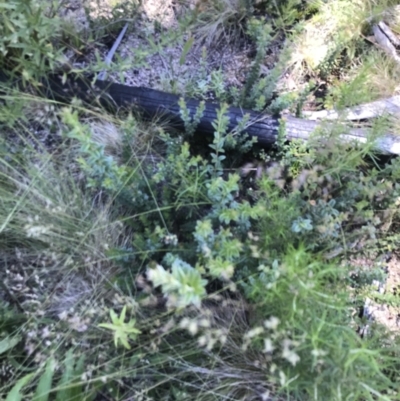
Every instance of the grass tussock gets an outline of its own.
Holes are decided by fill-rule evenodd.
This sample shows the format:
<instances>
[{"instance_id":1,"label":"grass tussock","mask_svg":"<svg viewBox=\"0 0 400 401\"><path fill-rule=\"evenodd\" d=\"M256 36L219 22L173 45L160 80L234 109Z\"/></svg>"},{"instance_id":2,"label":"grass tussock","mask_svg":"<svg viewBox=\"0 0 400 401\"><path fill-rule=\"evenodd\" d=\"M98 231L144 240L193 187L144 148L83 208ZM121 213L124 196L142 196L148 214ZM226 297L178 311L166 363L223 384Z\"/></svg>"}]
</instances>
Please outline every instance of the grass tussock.
<instances>
[{"instance_id":1,"label":"grass tussock","mask_svg":"<svg viewBox=\"0 0 400 401\"><path fill-rule=\"evenodd\" d=\"M216 0L218 1L199 0L195 5L193 18L195 18L195 30L200 41L204 41L207 46L217 46L223 38L225 40L234 38L244 33L245 19L251 16L251 12L253 8L252 1L248 0Z\"/></svg>"}]
</instances>

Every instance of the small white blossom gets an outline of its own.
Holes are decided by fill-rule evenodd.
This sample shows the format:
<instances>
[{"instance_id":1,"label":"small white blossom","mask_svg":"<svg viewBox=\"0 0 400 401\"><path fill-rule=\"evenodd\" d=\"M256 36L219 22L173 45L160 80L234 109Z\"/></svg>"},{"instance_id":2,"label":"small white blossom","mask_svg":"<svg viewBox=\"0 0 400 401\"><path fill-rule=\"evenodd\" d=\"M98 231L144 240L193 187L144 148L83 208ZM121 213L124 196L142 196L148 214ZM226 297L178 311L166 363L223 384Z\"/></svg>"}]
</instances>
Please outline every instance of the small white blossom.
<instances>
[{"instance_id":1,"label":"small white blossom","mask_svg":"<svg viewBox=\"0 0 400 401\"><path fill-rule=\"evenodd\" d=\"M272 317L264 322L264 326L268 329L274 330L276 329L280 322L280 320L276 317L272 316Z\"/></svg>"},{"instance_id":2,"label":"small white blossom","mask_svg":"<svg viewBox=\"0 0 400 401\"><path fill-rule=\"evenodd\" d=\"M25 228L26 234L28 238L38 238L43 235L47 234L51 231L52 227L53 226L48 226L34 225L36 226L31 225L27 225L23 228Z\"/></svg>"},{"instance_id":3,"label":"small white blossom","mask_svg":"<svg viewBox=\"0 0 400 401\"><path fill-rule=\"evenodd\" d=\"M190 334L194 336L195 335L197 334L198 330L198 323L194 320L192 320L188 326L187 328Z\"/></svg>"},{"instance_id":4,"label":"small white blossom","mask_svg":"<svg viewBox=\"0 0 400 401\"><path fill-rule=\"evenodd\" d=\"M275 348L273 345L272 340L269 338L265 338L264 341L264 350L262 350L266 353L272 353Z\"/></svg>"},{"instance_id":5,"label":"small white blossom","mask_svg":"<svg viewBox=\"0 0 400 401\"><path fill-rule=\"evenodd\" d=\"M198 343L200 347L201 345L201 347L206 345L207 344L207 340L206 336L202 336L198 338Z\"/></svg>"},{"instance_id":6,"label":"small white blossom","mask_svg":"<svg viewBox=\"0 0 400 401\"><path fill-rule=\"evenodd\" d=\"M204 318L202 319L198 322L199 324L199 326L204 327L210 327L210 321L207 319Z\"/></svg>"},{"instance_id":7,"label":"small white blossom","mask_svg":"<svg viewBox=\"0 0 400 401\"><path fill-rule=\"evenodd\" d=\"M66 320L68 316L68 315L67 311L62 311L59 315L58 313L58 318L61 320Z\"/></svg>"},{"instance_id":8,"label":"small white blossom","mask_svg":"<svg viewBox=\"0 0 400 401\"><path fill-rule=\"evenodd\" d=\"M323 350L317 349L313 349L311 352L311 354L315 357L325 356L329 353L328 352Z\"/></svg>"},{"instance_id":9,"label":"small white blossom","mask_svg":"<svg viewBox=\"0 0 400 401\"><path fill-rule=\"evenodd\" d=\"M283 350L282 353L282 357L288 361L294 366L300 361L300 358L297 353L290 349L290 346L293 344L291 340L288 339L284 339L282 345Z\"/></svg>"},{"instance_id":10,"label":"small white blossom","mask_svg":"<svg viewBox=\"0 0 400 401\"><path fill-rule=\"evenodd\" d=\"M187 328L190 323L190 320L188 318L184 318L180 321L179 326L179 327L183 329Z\"/></svg>"},{"instance_id":11,"label":"small white blossom","mask_svg":"<svg viewBox=\"0 0 400 401\"><path fill-rule=\"evenodd\" d=\"M48 327L45 327L42 331L42 338L44 339L49 337L51 333Z\"/></svg>"},{"instance_id":12,"label":"small white blossom","mask_svg":"<svg viewBox=\"0 0 400 401\"><path fill-rule=\"evenodd\" d=\"M259 335L263 333L263 331L264 331L262 327L257 327L247 332L245 336L247 337L245 338L252 338Z\"/></svg>"}]
</instances>

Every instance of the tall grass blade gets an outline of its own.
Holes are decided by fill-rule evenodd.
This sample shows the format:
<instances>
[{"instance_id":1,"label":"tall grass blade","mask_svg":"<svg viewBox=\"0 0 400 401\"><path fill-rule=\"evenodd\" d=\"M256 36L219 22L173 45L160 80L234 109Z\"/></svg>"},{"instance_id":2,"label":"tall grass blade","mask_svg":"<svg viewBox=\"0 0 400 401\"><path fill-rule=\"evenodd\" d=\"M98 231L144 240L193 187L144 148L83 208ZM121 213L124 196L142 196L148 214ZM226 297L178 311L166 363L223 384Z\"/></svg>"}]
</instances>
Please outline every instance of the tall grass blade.
<instances>
[{"instance_id":1,"label":"tall grass blade","mask_svg":"<svg viewBox=\"0 0 400 401\"><path fill-rule=\"evenodd\" d=\"M55 367L55 362L54 358L50 358L47 363L46 368L39 381L33 401L48 401L51 389L52 383Z\"/></svg>"},{"instance_id":2,"label":"tall grass blade","mask_svg":"<svg viewBox=\"0 0 400 401\"><path fill-rule=\"evenodd\" d=\"M57 394L56 401L66 401L71 399L71 389L70 384L73 379L74 373L74 358L72 350L69 350L66 356L64 363L64 371L62 376L57 386L58 390Z\"/></svg>"},{"instance_id":3,"label":"tall grass blade","mask_svg":"<svg viewBox=\"0 0 400 401\"><path fill-rule=\"evenodd\" d=\"M13 348L18 344L21 339L19 336L18 336L10 338L11 337L7 337L0 341L0 354L4 353L9 350Z\"/></svg>"},{"instance_id":4,"label":"tall grass blade","mask_svg":"<svg viewBox=\"0 0 400 401\"><path fill-rule=\"evenodd\" d=\"M31 373L27 375L18 380L7 396L6 400L4 401L20 401L22 400L22 396L21 392L22 388L28 384L33 377L35 373Z\"/></svg>"},{"instance_id":5,"label":"tall grass blade","mask_svg":"<svg viewBox=\"0 0 400 401\"><path fill-rule=\"evenodd\" d=\"M84 372L85 361L85 357L83 354L78 360L75 366L74 375L74 384L71 388L71 396L70 400L75 400L77 401L82 399L83 388L83 384L81 380L81 376Z\"/></svg>"}]
</instances>

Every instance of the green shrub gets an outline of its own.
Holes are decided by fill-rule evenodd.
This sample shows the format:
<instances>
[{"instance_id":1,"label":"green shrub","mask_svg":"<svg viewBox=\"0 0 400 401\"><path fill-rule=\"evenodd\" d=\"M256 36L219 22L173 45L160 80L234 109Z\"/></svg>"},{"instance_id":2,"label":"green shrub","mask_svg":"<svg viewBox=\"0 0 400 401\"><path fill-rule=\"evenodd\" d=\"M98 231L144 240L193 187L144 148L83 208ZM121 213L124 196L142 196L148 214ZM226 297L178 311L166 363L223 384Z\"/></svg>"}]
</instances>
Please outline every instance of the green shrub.
<instances>
[{"instance_id":1,"label":"green shrub","mask_svg":"<svg viewBox=\"0 0 400 401\"><path fill-rule=\"evenodd\" d=\"M9 0L0 2L0 64L1 68L18 74L22 74L24 81L30 81L32 78L37 80L40 77L47 71L51 71L62 59L62 49L58 48L55 43L60 36L60 24L57 16L52 12L50 8L41 2L34 0Z\"/></svg>"}]
</instances>

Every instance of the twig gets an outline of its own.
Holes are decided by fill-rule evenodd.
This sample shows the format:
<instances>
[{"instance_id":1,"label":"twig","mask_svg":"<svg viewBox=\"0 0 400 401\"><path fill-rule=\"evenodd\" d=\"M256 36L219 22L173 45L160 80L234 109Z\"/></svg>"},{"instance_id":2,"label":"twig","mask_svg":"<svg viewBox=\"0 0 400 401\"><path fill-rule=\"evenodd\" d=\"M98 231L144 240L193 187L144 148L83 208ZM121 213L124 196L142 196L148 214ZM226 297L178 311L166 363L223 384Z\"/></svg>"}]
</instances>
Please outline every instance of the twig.
<instances>
[{"instance_id":1,"label":"twig","mask_svg":"<svg viewBox=\"0 0 400 401\"><path fill-rule=\"evenodd\" d=\"M347 120L360 120L369 119L381 116L385 113L394 114L400 114L400 96L394 96L389 98L372 102L359 105L353 107L347 108L342 111L331 110L309 111L303 111L302 114L311 120L315 120L326 119L331 120L338 119L342 116Z\"/></svg>"},{"instance_id":2,"label":"twig","mask_svg":"<svg viewBox=\"0 0 400 401\"><path fill-rule=\"evenodd\" d=\"M115 42L111 49L107 55L105 61L106 65L109 66L114 55L124 36L128 26L128 23L126 23ZM104 80L106 77L106 72L104 69L99 75L97 79L100 80Z\"/></svg>"}]
</instances>

